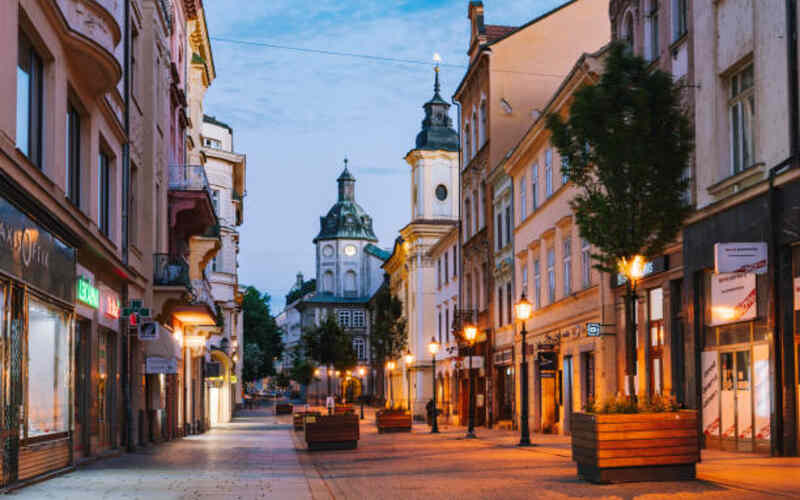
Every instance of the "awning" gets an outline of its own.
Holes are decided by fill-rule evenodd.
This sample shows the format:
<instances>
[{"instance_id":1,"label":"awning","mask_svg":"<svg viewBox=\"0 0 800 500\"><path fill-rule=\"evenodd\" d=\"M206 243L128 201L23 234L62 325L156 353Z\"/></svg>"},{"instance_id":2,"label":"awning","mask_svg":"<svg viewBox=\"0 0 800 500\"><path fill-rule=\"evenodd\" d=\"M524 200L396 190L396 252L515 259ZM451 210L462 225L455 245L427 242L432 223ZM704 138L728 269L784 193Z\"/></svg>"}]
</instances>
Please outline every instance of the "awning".
<instances>
[{"instance_id":1,"label":"awning","mask_svg":"<svg viewBox=\"0 0 800 500\"><path fill-rule=\"evenodd\" d=\"M196 326L216 326L216 321L215 312L206 304L194 304L192 305L183 305L175 306L172 310L173 316L185 325Z\"/></svg>"}]
</instances>

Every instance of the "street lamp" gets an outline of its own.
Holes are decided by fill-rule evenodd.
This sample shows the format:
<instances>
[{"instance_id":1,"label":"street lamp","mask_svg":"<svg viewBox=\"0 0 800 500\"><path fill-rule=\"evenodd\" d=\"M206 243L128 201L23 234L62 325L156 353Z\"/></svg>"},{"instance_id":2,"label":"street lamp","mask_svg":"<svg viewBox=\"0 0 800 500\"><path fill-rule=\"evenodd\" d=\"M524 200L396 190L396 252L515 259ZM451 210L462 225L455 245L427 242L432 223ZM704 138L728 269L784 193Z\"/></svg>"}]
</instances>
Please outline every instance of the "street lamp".
<instances>
[{"instance_id":1,"label":"street lamp","mask_svg":"<svg viewBox=\"0 0 800 500\"><path fill-rule=\"evenodd\" d=\"M361 378L361 386L360 409L361 413L360 415L360 419L364 420L364 379L366 371L365 367L361 366L363 367L359 367L358 372Z\"/></svg>"},{"instance_id":2,"label":"street lamp","mask_svg":"<svg viewBox=\"0 0 800 500\"><path fill-rule=\"evenodd\" d=\"M464 326L464 338L467 340L469 349L469 407L468 430L465 438L472 439L477 438L474 428L474 417L475 407L474 397L475 399L472 365L474 347L474 343L477 336L477 327L471 323Z\"/></svg>"},{"instance_id":3,"label":"street lamp","mask_svg":"<svg viewBox=\"0 0 800 500\"><path fill-rule=\"evenodd\" d=\"M522 350L521 373L522 410L521 417L521 433L519 446L531 446L528 420L529 416L528 387L528 372L526 356L526 333L526 321L531 317L532 305L527 299L523 290L520 301L515 306L515 311L517 319L521 321Z\"/></svg>"},{"instance_id":4,"label":"street lamp","mask_svg":"<svg viewBox=\"0 0 800 500\"><path fill-rule=\"evenodd\" d=\"M408 392L407 406L409 411L409 413L413 415L411 408L411 383L410 366L414 360L414 356L409 352L411 351L406 351L404 357L405 365L406 365Z\"/></svg>"},{"instance_id":5,"label":"street lamp","mask_svg":"<svg viewBox=\"0 0 800 500\"><path fill-rule=\"evenodd\" d=\"M389 373L389 380L388 382L390 395L389 402L389 407L393 409L393 400L392 377L392 372L396 366L394 361L387 361L386 367Z\"/></svg>"},{"instance_id":6,"label":"street lamp","mask_svg":"<svg viewBox=\"0 0 800 500\"><path fill-rule=\"evenodd\" d=\"M433 336L428 346L429 351L432 356L432 370L433 374L432 378L433 382L433 395L432 399L433 405L431 433L439 433L437 413L438 413L436 401L436 371L435 367L436 361L436 356L440 347L435 338Z\"/></svg>"},{"instance_id":7,"label":"street lamp","mask_svg":"<svg viewBox=\"0 0 800 500\"><path fill-rule=\"evenodd\" d=\"M630 397L635 401L636 397L636 390L634 381L634 377L636 361L636 351L635 347L636 333L635 324L636 320L635 315L636 283L644 276L646 263L644 257L640 255L636 255L629 258L622 258L618 264L619 270L626 278L625 310L626 326L625 332L626 346L626 371L627 385Z\"/></svg>"}]
</instances>

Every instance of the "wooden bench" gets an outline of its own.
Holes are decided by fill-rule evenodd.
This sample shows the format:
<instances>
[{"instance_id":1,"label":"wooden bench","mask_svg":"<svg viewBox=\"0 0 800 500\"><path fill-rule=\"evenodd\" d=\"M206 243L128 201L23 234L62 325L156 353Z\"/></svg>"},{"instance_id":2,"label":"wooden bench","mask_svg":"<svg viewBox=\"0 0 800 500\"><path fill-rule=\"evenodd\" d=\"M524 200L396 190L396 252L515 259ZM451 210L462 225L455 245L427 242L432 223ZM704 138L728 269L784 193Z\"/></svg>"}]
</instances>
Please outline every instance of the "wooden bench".
<instances>
[{"instance_id":1,"label":"wooden bench","mask_svg":"<svg viewBox=\"0 0 800 500\"><path fill-rule=\"evenodd\" d=\"M412 429L412 418L411 414L404 411L392 410L382 410L376 413L376 423L379 433L390 432L410 432Z\"/></svg>"},{"instance_id":2,"label":"wooden bench","mask_svg":"<svg viewBox=\"0 0 800 500\"><path fill-rule=\"evenodd\" d=\"M293 406L289 403L277 403L275 406L275 415L290 414L292 414L293 408Z\"/></svg>"},{"instance_id":3,"label":"wooden bench","mask_svg":"<svg viewBox=\"0 0 800 500\"><path fill-rule=\"evenodd\" d=\"M294 431L300 431L304 429L304 416L319 416L322 414L318 411L296 411L293 416L293 427Z\"/></svg>"},{"instance_id":4,"label":"wooden bench","mask_svg":"<svg viewBox=\"0 0 800 500\"><path fill-rule=\"evenodd\" d=\"M353 414L340 415L304 416L305 440L310 451L323 450L355 449L360 435L358 417Z\"/></svg>"}]
</instances>

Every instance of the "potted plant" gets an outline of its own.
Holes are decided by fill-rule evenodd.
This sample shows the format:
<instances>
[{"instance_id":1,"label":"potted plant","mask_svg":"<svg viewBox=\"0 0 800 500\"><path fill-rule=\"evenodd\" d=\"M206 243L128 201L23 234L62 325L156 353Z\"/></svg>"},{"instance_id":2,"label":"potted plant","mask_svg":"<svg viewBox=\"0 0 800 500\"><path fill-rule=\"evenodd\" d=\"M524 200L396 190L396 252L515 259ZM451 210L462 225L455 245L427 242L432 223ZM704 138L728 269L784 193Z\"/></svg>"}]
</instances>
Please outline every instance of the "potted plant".
<instances>
[{"instance_id":1,"label":"potted plant","mask_svg":"<svg viewBox=\"0 0 800 500\"><path fill-rule=\"evenodd\" d=\"M600 405L591 400L586 406L583 413L574 413L571 420L572 448L573 459L577 464L578 475L583 479L597 483L645 481L687 480L695 478L695 467L700 458L700 452L697 425L697 410L681 410L673 397L656 396L637 405L629 398L619 396Z\"/></svg>"},{"instance_id":2,"label":"potted plant","mask_svg":"<svg viewBox=\"0 0 800 500\"><path fill-rule=\"evenodd\" d=\"M412 417L410 413L401 409L384 409L376 412L376 423L379 433L390 432L394 431L401 432L410 432L412 429Z\"/></svg>"},{"instance_id":3,"label":"potted plant","mask_svg":"<svg viewBox=\"0 0 800 500\"><path fill-rule=\"evenodd\" d=\"M326 415L317 416L309 415L304 416L305 438L309 450L328 450L355 449L360 436L359 423L358 417L353 413L348 414Z\"/></svg>"}]
</instances>

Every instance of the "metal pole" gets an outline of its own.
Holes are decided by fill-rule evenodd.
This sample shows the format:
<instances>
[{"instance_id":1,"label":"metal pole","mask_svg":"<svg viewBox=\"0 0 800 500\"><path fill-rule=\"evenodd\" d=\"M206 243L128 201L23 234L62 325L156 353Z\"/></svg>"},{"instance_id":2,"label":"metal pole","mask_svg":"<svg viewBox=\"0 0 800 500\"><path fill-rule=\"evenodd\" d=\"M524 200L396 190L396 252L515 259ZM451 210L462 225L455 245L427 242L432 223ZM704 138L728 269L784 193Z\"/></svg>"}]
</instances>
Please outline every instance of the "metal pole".
<instances>
[{"instance_id":1,"label":"metal pole","mask_svg":"<svg viewBox=\"0 0 800 500\"><path fill-rule=\"evenodd\" d=\"M360 398L360 419L363 420L364 418L364 397L365 399L364 390L364 378L366 377L362 377L362 388Z\"/></svg>"},{"instance_id":2,"label":"metal pole","mask_svg":"<svg viewBox=\"0 0 800 500\"><path fill-rule=\"evenodd\" d=\"M407 389L408 396L407 403L407 407L409 411L409 413L413 415L411 408L411 382L410 369L407 365L407 382L408 386Z\"/></svg>"},{"instance_id":3,"label":"metal pole","mask_svg":"<svg viewBox=\"0 0 800 500\"><path fill-rule=\"evenodd\" d=\"M636 390L634 381L634 377L636 369L636 347L635 302L635 289L629 278L626 284L625 306L626 322L626 374L629 396L634 402L636 399Z\"/></svg>"},{"instance_id":4,"label":"metal pole","mask_svg":"<svg viewBox=\"0 0 800 500\"><path fill-rule=\"evenodd\" d=\"M521 434L519 446L531 446L528 418L529 420L528 383L528 374L526 354L526 335L527 333L524 320L523 319L521 332L522 338L522 358L520 370L521 374L522 407L521 412Z\"/></svg>"},{"instance_id":5,"label":"metal pole","mask_svg":"<svg viewBox=\"0 0 800 500\"><path fill-rule=\"evenodd\" d=\"M432 426L431 433L439 433L437 413L438 413L437 407L436 388L435 366L436 360L436 355L432 353L433 387L433 395L432 399L433 403Z\"/></svg>"},{"instance_id":6,"label":"metal pole","mask_svg":"<svg viewBox=\"0 0 800 500\"><path fill-rule=\"evenodd\" d=\"M469 353L470 354L469 361L469 409L468 430L466 438L476 438L474 430L474 386L473 379L472 360L474 352L474 347L471 343Z\"/></svg>"},{"instance_id":7,"label":"metal pole","mask_svg":"<svg viewBox=\"0 0 800 500\"><path fill-rule=\"evenodd\" d=\"M393 396L392 377L392 373L390 369L389 374L389 381L388 379L390 396L389 403L390 401L390 409L394 408Z\"/></svg>"}]
</instances>

